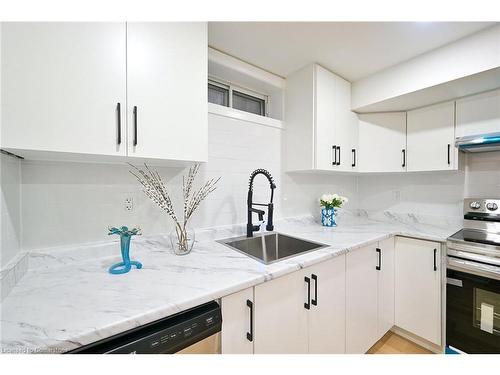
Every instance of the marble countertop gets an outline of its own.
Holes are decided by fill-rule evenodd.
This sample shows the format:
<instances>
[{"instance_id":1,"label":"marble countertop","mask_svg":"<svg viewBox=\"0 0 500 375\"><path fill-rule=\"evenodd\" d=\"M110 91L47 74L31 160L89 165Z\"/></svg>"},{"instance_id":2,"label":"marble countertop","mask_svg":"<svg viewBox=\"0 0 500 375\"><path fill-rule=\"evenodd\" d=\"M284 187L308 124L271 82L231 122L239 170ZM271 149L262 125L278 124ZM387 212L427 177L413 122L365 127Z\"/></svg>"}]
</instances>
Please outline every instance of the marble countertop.
<instances>
[{"instance_id":1,"label":"marble countertop","mask_svg":"<svg viewBox=\"0 0 500 375\"><path fill-rule=\"evenodd\" d=\"M125 275L112 275L107 272L108 267L119 260L119 246L117 241L76 248L54 249L29 253L29 270L1 304L0 331L0 351L14 353L60 353L82 346L258 284L394 235L400 235L441 242L461 228L449 226L445 228L422 224L405 224L394 222L379 222L360 217L345 218L337 228L324 228L308 217L283 220L276 223L276 231L330 246L268 265L259 262L214 241L244 234L244 226L238 226L204 230L197 234L198 241L190 255L176 256L170 251L168 237L134 238L131 248L131 258L142 261L142 270L133 269Z\"/></svg>"}]
</instances>

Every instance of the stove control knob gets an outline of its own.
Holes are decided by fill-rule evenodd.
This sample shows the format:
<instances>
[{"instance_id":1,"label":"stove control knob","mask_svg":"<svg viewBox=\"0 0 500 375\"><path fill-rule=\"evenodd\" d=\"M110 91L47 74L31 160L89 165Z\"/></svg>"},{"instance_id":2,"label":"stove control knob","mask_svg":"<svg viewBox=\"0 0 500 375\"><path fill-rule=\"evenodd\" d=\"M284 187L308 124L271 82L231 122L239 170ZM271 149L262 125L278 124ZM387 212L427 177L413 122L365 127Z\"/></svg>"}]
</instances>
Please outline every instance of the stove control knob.
<instances>
[{"instance_id":1,"label":"stove control knob","mask_svg":"<svg viewBox=\"0 0 500 375\"><path fill-rule=\"evenodd\" d=\"M476 201L474 201L470 203L470 208L475 209L479 209L481 206L480 202Z\"/></svg>"},{"instance_id":2,"label":"stove control knob","mask_svg":"<svg viewBox=\"0 0 500 375\"><path fill-rule=\"evenodd\" d=\"M491 211L494 211L498 209L498 205L496 203L492 202L488 203L487 202L486 208Z\"/></svg>"}]
</instances>

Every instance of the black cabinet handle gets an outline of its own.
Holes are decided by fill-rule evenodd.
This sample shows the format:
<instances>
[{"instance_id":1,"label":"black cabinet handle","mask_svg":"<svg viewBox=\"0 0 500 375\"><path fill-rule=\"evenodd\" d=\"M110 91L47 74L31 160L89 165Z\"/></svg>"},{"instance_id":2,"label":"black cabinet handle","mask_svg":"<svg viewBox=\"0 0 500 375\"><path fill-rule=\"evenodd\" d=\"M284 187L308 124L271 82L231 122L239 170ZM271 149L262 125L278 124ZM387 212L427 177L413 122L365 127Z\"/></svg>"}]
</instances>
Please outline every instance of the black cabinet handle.
<instances>
[{"instance_id":1,"label":"black cabinet handle","mask_svg":"<svg viewBox=\"0 0 500 375\"><path fill-rule=\"evenodd\" d=\"M247 332L247 340L251 342L253 341L253 302L247 299L246 303L250 310L250 330L251 331Z\"/></svg>"},{"instance_id":2,"label":"black cabinet handle","mask_svg":"<svg viewBox=\"0 0 500 375\"><path fill-rule=\"evenodd\" d=\"M318 290L318 279L317 275L313 274L311 275L312 281L313 279L315 283L314 286L314 297L311 301L312 305L317 306Z\"/></svg>"},{"instance_id":3,"label":"black cabinet handle","mask_svg":"<svg viewBox=\"0 0 500 375\"><path fill-rule=\"evenodd\" d=\"M304 304L304 308L308 310L310 310L311 295L310 292L310 278L306 276L304 279L307 284L308 288L307 298L307 302L305 303Z\"/></svg>"},{"instance_id":4,"label":"black cabinet handle","mask_svg":"<svg viewBox=\"0 0 500 375\"><path fill-rule=\"evenodd\" d=\"M353 157L352 167L355 167L356 165L356 149L352 149L352 153Z\"/></svg>"},{"instance_id":5,"label":"black cabinet handle","mask_svg":"<svg viewBox=\"0 0 500 375\"><path fill-rule=\"evenodd\" d=\"M341 163L340 159L341 160L340 156L341 152L340 153L341 149L340 146L337 146L338 156L338 160L336 157L336 162L337 160L336 164L338 167Z\"/></svg>"},{"instance_id":6,"label":"black cabinet handle","mask_svg":"<svg viewBox=\"0 0 500 375\"><path fill-rule=\"evenodd\" d=\"M447 157L448 165L451 165L451 157L450 153L451 149L451 145L449 143L447 146Z\"/></svg>"},{"instance_id":7,"label":"black cabinet handle","mask_svg":"<svg viewBox=\"0 0 500 375\"><path fill-rule=\"evenodd\" d=\"M137 130L138 126L137 113L137 106L134 106L133 108L133 112L134 130L134 136L133 145L136 146L137 146L138 142Z\"/></svg>"},{"instance_id":8,"label":"black cabinet handle","mask_svg":"<svg viewBox=\"0 0 500 375\"><path fill-rule=\"evenodd\" d=\"M376 267L376 270L381 270L381 250L380 248L376 248L376 250L378 257L378 263Z\"/></svg>"},{"instance_id":9,"label":"black cabinet handle","mask_svg":"<svg viewBox=\"0 0 500 375\"><path fill-rule=\"evenodd\" d=\"M437 271L437 249L434 249L433 253L434 257L434 271Z\"/></svg>"},{"instance_id":10,"label":"black cabinet handle","mask_svg":"<svg viewBox=\"0 0 500 375\"><path fill-rule=\"evenodd\" d=\"M121 103L117 103L117 109L116 107L117 113L117 145L120 145L121 143Z\"/></svg>"},{"instance_id":11,"label":"black cabinet handle","mask_svg":"<svg viewBox=\"0 0 500 375\"><path fill-rule=\"evenodd\" d=\"M403 160L402 167L404 168L406 165L406 150L404 149L402 149L402 156Z\"/></svg>"},{"instance_id":12,"label":"black cabinet handle","mask_svg":"<svg viewBox=\"0 0 500 375\"><path fill-rule=\"evenodd\" d=\"M332 147L332 166L338 165L337 164L337 158L336 147L334 144Z\"/></svg>"}]
</instances>

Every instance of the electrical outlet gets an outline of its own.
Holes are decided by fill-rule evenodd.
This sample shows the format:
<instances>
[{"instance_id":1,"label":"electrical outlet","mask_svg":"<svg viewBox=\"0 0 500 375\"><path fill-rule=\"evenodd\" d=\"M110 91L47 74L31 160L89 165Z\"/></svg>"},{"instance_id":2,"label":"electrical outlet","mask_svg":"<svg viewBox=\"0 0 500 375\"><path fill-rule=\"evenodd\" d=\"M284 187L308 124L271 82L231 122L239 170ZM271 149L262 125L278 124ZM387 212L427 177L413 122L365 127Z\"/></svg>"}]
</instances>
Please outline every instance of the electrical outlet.
<instances>
[{"instance_id":1,"label":"electrical outlet","mask_svg":"<svg viewBox=\"0 0 500 375\"><path fill-rule=\"evenodd\" d=\"M397 190L393 190L392 192L392 196L393 202L395 202L399 203L401 199L401 191Z\"/></svg>"},{"instance_id":2,"label":"electrical outlet","mask_svg":"<svg viewBox=\"0 0 500 375\"><path fill-rule=\"evenodd\" d=\"M124 207L125 211L132 212L134 208L133 202L133 198L131 197L126 197L124 201Z\"/></svg>"}]
</instances>

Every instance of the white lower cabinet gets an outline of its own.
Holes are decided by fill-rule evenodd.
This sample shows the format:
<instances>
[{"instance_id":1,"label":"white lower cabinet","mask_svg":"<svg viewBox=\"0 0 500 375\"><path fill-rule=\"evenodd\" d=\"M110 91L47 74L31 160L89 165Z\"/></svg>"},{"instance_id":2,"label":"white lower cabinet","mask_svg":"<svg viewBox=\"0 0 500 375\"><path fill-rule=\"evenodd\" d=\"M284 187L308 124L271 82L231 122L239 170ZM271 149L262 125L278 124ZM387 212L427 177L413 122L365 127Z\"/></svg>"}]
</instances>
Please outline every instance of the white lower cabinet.
<instances>
[{"instance_id":1,"label":"white lower cabinet","mask_svg":"<svg viewBox=\"0 0 500 375\"><path fill-rule=\"evenodd\" d=\"M221 305L223 321L222 326L221 342L222 354L253 354L253 313L254 289L253 287L222 298Z\"/></svg>"},{"instance_id":2,"label":"white lower cabinet","mask_svg":"<svg viewBox=\"0 0 500 375\"><path fill-rule=\"evenodd\" d=\"M312 305L308 315L309 339L309 353L316 354L338 354L345 353L345 254L332 260L320 263L307 269L311 276L311 292L317 305Z\"/></svg>"},{"instance_id":3,"label":"white lower cabinet","mask_svg":"<svg viewBox=\"0 0 500 375\"><path fill-rule=\"evenodd\" d=\"M377 254L375 250L375 246L367 246L347 253L346 264L346 352L352 354L361 354L366 352L378 339L378 324L377 320L378 314L377 272L376 268L377 260Z\"/></svg>"},{"instance_id":4,"label":"white lower cabinet","mask_svg":"<svg viewBox=\"0 0 500 375\"><path fill-rule=\"evenodd\" d=\"M378 247L380 251L380 260L378 276L378 340L393 327L395 320L394 310L395 306L394 294L395 290L395 237L390 238L379 242Z\"/></svg>"},{"instance_id":5,"label":"white lower cabinet","mask_svg":"<svg viewBox=\"0 0 500 375\"><path fill-rule=\"evenodd\" d=\"M431 342L437 345L441 345L441 279L440 244L435 242L400 237L396 237L395 263L395 324L399 327Z\"/></svg>"},{"instance_id":6,"label":"white lower cabinet","mask_svg":"<svg viewBox=\"0 0 500 375\"><path fill-rule=\"evenodd\" d=\"M307 300L308 286L305 281L306 270L301 270L255 287L255 331L254 354L293 354L308 353L308 311L305 307Z\"/></svg>"},{"instance_id":7,"label":"white lower cabinet","mask_svg":"<svg viewBox=\"0 0 500 375\"><path fill-rule=\"evenodd\" d=\"M378 243L349 252L346 259L346 353L357 354L364 353L374 345L394 324L394 238L392 237Z\"/></svg>"},{"instance_id":8,"label":"white lower cabinet","mask_svg":"<svg viewBox=\"0 0 500 375\"><path fill-rule=\"evenodd\" d=\"M340 354L345 353L345 254L335 258L301 270L226 297L222 298L222 353L257 354L288 354L321 353ZM253 325L249 325L253 314Z\"/></svg>"},{"instance_id":9,"label":"white lower cabinet","mask_svg":"<svg viewBox=\"0 0 500 375\"><path fill-rule=\"evenodd\" d=\"M344 255L317 264L223 298L221 303L223 320L222 331L222 353L249 354L351 353L356 354L366 353L383 335L396 326L437 345L441 345L441 280L440 243L401 237L392 237L367 246L353 250Z\"/></svg>"}]
</instances>

